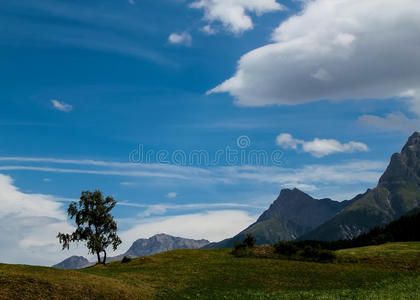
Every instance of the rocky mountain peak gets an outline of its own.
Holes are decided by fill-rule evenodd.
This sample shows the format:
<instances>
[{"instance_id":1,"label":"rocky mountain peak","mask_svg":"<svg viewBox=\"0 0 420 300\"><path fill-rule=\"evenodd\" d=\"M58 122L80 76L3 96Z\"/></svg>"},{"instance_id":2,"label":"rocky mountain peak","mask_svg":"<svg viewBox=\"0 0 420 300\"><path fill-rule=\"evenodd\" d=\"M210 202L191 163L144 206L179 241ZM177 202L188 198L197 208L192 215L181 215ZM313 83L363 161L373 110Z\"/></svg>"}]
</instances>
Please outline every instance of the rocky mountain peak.
<instances>
[{"instance_id":1,"label":"rocky mountain peak","mask_svg":"<svg viewBox=\"0 0 420 300\"><path fill-rule=\"evenodd\" d=\"M281 190L278 200L287 200L291 197L298 199L301 198L307 199L305 198L311 198L311 197L302 191L296 188L292 189L285 189Z\"/></svg>"},{"instance_id":2,"label":"rocky mountain peak","mask_svg":"<svg viewBox=\"0 0 420 300\"><path fill-rule=\"evenodd\" d=\"M91 265L93 265L85 257L81 256L71 256L60 263L53 266L54 268L69 269L80 269L85 268Z\"/></svg>"},{"instance_id":3,"label":"rocky mountain peak","mask_svg":"<svg viewBox=\"0 0 420 300\"><path fill-rule=\"evenodd\" d=\"M414 132L409 138L407 144L407 146L416 145L420 145L420 132Z\"/></svg>"},{"instance_id":4,"label":"rocky mountain peak","mask_svg":"<svg viewBox=\"0 0 420 300\"><path fill-rule=\"evenodd\" d=\"M417 168L419 167L420 153L420 133L416 132L408 139L408 140L406 144L403 148L401 152L401 156L403 161L405 165Z\"/></svg>"},{"instance_id":5,"label":"rocky mountain peak","mask_svg":"<svg viewBox=\"0 0 420 300\"><path fill-rule=\"evenodd\" d=\"M375 226L382 226L416 208L420 207L420 133L415 131L409 138L400 153L393 154L386 170L379 180L379 184L373 190L368 190L365 194L358 196L351 201L352 204L342 211L336 216L313 231L301 237L301 239L332 240L351 238L368 231Z\"/></svg>"},{"instance_id":6,"label":"rocky mountain peak","mask_svg":"<svg viewBox=\"0 0 420 300\"><path fill-rule=\"evenodd\" d=\"M257 221L258 222L264 221L273 218L291 222L295 224L299 224L306 228L312 228L320 224L327 219L335 214L343 208L343 203L329 199L315 199L297 188L292 189L283 189L278 197L269 208L269 209L264 212Z\"/></svg>"},{"instance_id":7,"label":"rocky mountain peak","mask_svg":"<svg viewBox=\"0 0 420 300\"><path fill-rule=\"evenodd\" d=\"M147 239L140 239L136 240L125 254L127 256L134 257L138 257L158 253L170 250L185 248L193 249L202 247L210 243L209 241L205 240L198 240L188 239L177 237L161 233L153 236Z\"/></svg>"},{"instance_id":8,"label":"rocky mountain peak","mask_svg":"<svg viewBox=\"0 0 420 300\"><path fill-rule=\"evenodd\" d=\"M407 142L402 149L401 153L396 153L392 155L389 165L385 172L382 176L379 181L379 186L387 186L392 182L393 184L404 181L408 181L415 182L420 185L420 132L416 132L410 136Z\"/></svg>"}]
</instances>

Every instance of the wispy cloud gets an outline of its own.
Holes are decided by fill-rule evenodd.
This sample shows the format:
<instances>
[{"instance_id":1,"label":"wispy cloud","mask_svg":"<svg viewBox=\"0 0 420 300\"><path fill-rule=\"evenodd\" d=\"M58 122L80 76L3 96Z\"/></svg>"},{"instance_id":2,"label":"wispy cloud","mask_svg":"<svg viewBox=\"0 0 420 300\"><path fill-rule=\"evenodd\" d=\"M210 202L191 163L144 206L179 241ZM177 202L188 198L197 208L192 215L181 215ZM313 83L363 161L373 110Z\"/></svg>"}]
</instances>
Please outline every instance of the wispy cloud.
<instances>
[{"instance_id":1,"label":"wispy cloud","mask_svg":"<svg viewBox=\"0 0 420 300\"><path fill-rule=\"evenodd\" d=\"M54 99L50 101L52 103L54 108L57 110L64 112L69 112L73 110L73 106L69 104L62 101L59 101Z\"/></svg>"},{"instance_id":2,"label":"wispy cloud","mask_svg":"<svg viewBox=\"0 0 420 300\"><path fill-rule=\"evenodd\" d=\"M149 217L155 215L164 215L171 211L174 212L197 211L208 210L233 209L241 209L245 210L250 209L255 209L262 210L267 207L262 206L258 206L249 204L233 203L205 203L189 204L185 204L173 205L164 203L160 204L148 205L137 205L134 203L121 202L118 204L123 206L140 207L145 207L145 210L138 214L141 217Z\"/></svg>"},{"instance_id":3,"label":"wispy cloud","mask_svg":"<svg viewBox=\"0 0 420 300\"><path fill-rule=\"evenodd\" d=\"M365 127L369 128L373 128L377 129L381 131L398 131L406 134L410 134L414 131L418 131L420 127L420 118L415 118L411 119L407 117L407 116L400 112L394 112L396 113L391 113L384 116L368 115L364 115L358 118L358 122Z\"/></svg>"},{"instance_id":4,"label":"wispy cloud","mask_svg":"<svg viewBox=\"0 0 420 300\"><path fill-rule=\"evenodd\" d=\"M414 118L410 118L401 112L397 111L397 112L390 113L384 116L368 115L364 115L359 117L358 121L362 126L368 127L375 128L382 131L397 131L405 133L410 134L414 131L418 131L420 127L420 91L412 89L406 92L401 95L406 101L409 100L408 105L409 110L416 116Z\"/></svg>"},{"instance_id":5,"label":"wispy cloud","mask_svg":"<svg viewBox=\"0 0 420 300\"><path fill-rule=\"evenodd\" d=\"M0 126L20 127L32 127L36 126L43 127L49 127L56 126L56 124L50 123L39 122L27 121L0 121Z\"/></svg>"},{"instance_id":6,"label":"wispy cloud","mask_svg":"<svg viewBox=\"0 0 420 300\"><path fill-rule=\"evenodd\" d=\"M65 2L53 0L37 1L23 0L16 2L10 2L2 4L3 14L0 10L0 16L6 27L15 28L12 36L9 31L4 30L1 43L39 43L40 40L44 46L49 47L56 44L91 50L118 54L148 60L160 64L174 65L166 58L155 50L147 47L141 42L145 36L150 37L156 36L157 26L141 21L138 15L126 11L122 5L119 9L111 5L99 5L92 3L78 3L70 1ZM75 21L79 26L74 26Z\"/></svg>"},{"instance_id":7,"label":"wispy cloud","mask_svg":"<svg viewBox=\"0 0 420 300\"><path fill-rule=\"evenodd\" d=\"M167 211L167 207L163 205L154 205L149 207L137 216L142 217L148 217L152 215L162 215L166 213Z\"/></svg>"},{"instance_id":8,"label":"wispy cloud","mask_svg":"<svg viewBox=\"0 0 420 300\"><path fill-rule=\"evenodd\" d=\"M178 179L182 179L186 180L190 178L179 174L169 173L138 171L111 170L91 170L83 169L55 168L49 167L27 166L18 166L16 165L12 166L0 166L1 171L19 170L34 171L46 172L57 173L84 174L114 176L142 177L160 177Z\"/></svg>"},{"instance_id":9,"label":"wispy cloud","mask_svg":"<svg viewBox=\"0 0 420 300\"><path fill-rule=\"evenodd\" d=\"M169 192L166 196L167 198L172 199L177 197L177 193L175 192Z\"/></svg>"},{"instance_id":10,"label":"wispy cloud","mask_svg":"<svg viewBox=\"0 0 420 300\"><path fill-rule=\"evenodd\" d=\"M196 203L174 204L169 203L149 204L138 203L127 201L118 201L116 205L143 209L143 210L148 212L147 215L148 216L155 214L163 214L169 211L181 212L186 211L196 210L227 209L240 209L238 208L247 209L257 209L261 210L266 208L265 204L273 200L275 196L273 195L265 195L264 197L260 197L260 203L255 204L255 198L249 199L241 203L230 202L212 203ZM64 202L72 202L77 201L80 199L68 198L64 197L54 196L55 201ZM144 216L146 214L142 213L140 215Z\"/></svg>"},{"instance_id":11,"label":"wispy cloud","mask_svg":"<svg viewBox=\"0 0 420 300\"><path fill-rule=\"evenodd\" d=\"M256 205L244 203L210 203L176 204L170 204L166 203L147 205L149 204L141 204L123 201L118 203L118 205L133 207L144 208L149 209L157 206L161 207L165 207L166 210L181 210L179 211L186 210L203 209L220 208L252 208L261 209L265 207L261 205ZM75 201L72 199L66 199L69 201Z\"/></svg>"},{"instance_id":12,"label":"wispy cloud","mask_svg":"<svg viewBox=\"0 0 420 300\"><path fill-rule=\"evenodd\" d=\"M238 184L246 182L251 183L266 183L286 187L299 186L308 188L312 190L334 184L340 184L344 185L362 183L376 183L386 166L388 162L368 160L353 160L332 164L311 164L295 168L289 168L274 166L223 166L206 168L179 166L164 164L140 164L86 160L72 160L49 158L19 157L0 157L0 162L17 162L21 164L9 165L0 165L0 170L7 171L33 171L55 173L85 174L111 176L161 178L173 179L200 184L204 182L208 184ZM60 164L73 165L85 165L91 168L61 168ZM28 162L38 163L36 165L27 165ZM59 166L50 166L54 164Z\"/></svg>"},{"instance_id":13,"label":"wispy cloud","mask_svg":"<svg viewBox=\"0 0 420 300\"><path fill-rule=\"evenodd\" d=\"M201 28L201 31L208 35L213 35L217 33L217 29L216 29L210 25L206 25Z\"/></svg>"}]
</instances>

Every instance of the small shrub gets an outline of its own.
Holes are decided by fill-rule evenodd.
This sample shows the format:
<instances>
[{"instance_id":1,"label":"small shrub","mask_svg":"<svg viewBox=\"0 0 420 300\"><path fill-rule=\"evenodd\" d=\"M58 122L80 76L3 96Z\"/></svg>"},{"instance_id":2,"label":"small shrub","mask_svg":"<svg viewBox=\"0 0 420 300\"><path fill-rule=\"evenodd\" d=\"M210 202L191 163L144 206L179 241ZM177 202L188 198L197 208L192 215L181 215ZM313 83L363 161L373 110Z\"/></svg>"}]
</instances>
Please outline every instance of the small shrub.
<instances>
[{"instance_id":1,"label":"small shrub","mask_svg":"<svg viewBox=\"0 0 420 300\"><path fill-rule=\"evenodd\" d=\"M121 262L121 263L125 264L123 263L127 263L131 262L131 258L129 257L124 256Z\"/></svg>"},{"instance_id":2,"label":"small shrub","mask_svg":"<svg viewBox=\"0 0 420 300\"><path fill-rule=\"evenodd\" d=\"M332 251L328 250L320 250L318 254L317 261L322 262L333 262L336 258L336 256Z\"/></svg>"},{"instance_id":3,"label":"small shrub","mask_svg":"<svg viewBox=\"0 0 420 300\"><path fill-rule=\"evenodd\" d=\"M246 247L245 248L241 248L235 249L230 253L237 257L246 257L253 256L253 253L251 249Z\"/></svg>"},{"instance_id":4,"label":"small shrub","mask_svg":"<svg viewBox=\"0 0 420 300\"><path fill-rule=\"evenodd\" d=\"M243 242L248 248L253 248L255 246L256 242L256 241L252 234L251 233L247 233L247 234Z\"/></svg>"},{"instance_id":5,"label":"small shrub","mask_svg":"<svg viewBox=\"0 0 420 300\"><path fill-rule=\"evenodd\" d=\"M234 244L234 248L231 253L236 256L239 257L247 256L252 254L252 250L251 250L255 245L256 242L254 237L253 237L251 233L248 233L245 238L243 242L236 241Z\"/></svg>"},{"instance_id":6,"label":"small shrub","mask_svg":"<svg viewBox=\"0 0 420 300\"><path fill-rule=\"evenodd\" d=\"M281 241L274 245L275 250L275 254L276 253L287 256L291 256L296 254L298 250L298 249L293 242L287 242Z\"/></svg>"},{"instance_id":7,"label":"small shrub","mask_svg":"<svg viewBox=\"0 0 420 300\"><path fill-rule=\"evenodd\" d=\"M236 241L235 240L234 246L234 250L237 250L246 248L246 244L242 242Z\"/></svg>"},{"instance_id":8,"label":"small shrub","mask_svg":"<svg viewBox=\"0 0 420 300\"><path fill-rule=\"evenodd\" d=\"M314 247L308 245L306 246L305 246L301 254L302 257L316 261L323 262L330 262L334 261L336 257L334 253L332 251Z\"/></svg>"},{"instance_id":9,"label":"small shrub","mask_svg":"<svg viewBox=\"0 0 420 300\"><path fill-rule=\"evenodd\" d=\"M312 259L317 257L318 255L318 249L311 247L313 246L306 245L303 250L301 254L302 256L306 258L310 258Z\"/></svg>"}]
</instances>

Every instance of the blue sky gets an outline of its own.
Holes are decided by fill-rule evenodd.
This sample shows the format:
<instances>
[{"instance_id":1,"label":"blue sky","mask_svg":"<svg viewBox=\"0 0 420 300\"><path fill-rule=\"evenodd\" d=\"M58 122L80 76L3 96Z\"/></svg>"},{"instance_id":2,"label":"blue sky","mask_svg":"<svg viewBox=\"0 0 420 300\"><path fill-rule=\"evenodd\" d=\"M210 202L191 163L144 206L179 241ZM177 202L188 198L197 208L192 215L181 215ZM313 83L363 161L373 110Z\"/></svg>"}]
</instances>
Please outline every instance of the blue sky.
<instances>
[{"instance_id":1,"label":"blue sky","mask_svg":"<svg viewBox=\"0 0 420 300\"><path fill-rule=\"evenodd\" d=\"M341 8L334 0L314 0L309 2L264 0L260 2L241 0L224 1L213 0L191 1L174 0L102 1L27 1L0 3L0 80L1 84L0 137L0 182L4 189L1 228L12 215L16 223L22 225L34 219L32 239L24 231L26 224L4 233L17 235L16 242L2 253L5 262L48 264L71 254L87 252L80 247L61 253L53 234L55 229L70 228L64 216L66 201L78 198L81 190L100 189L123 204L114 209L126 247L134 240L160 232L215 241L228 237L252 223L269 205L283 188L298 187L315 197L329 197L339 200L348 199L376 184L392 153L399 152L410 133L418 128L420 111L416 84L420 76L418 57L419 44L415 38L419 5L410 0L405 0L407 9L380 8L380 1L372 0L364 2L344 1ZM177 164L172 158L162 163L155 154L160 150L169 155L181 151L187 155L199 150L212 157L225 148L242 151L264 151L268 155L281 152L281 161L229 163L223 158L213 165L196 162ZM139 147L155 153L150 161L130 163L130 153ZM49 251L51 260L35 255L33 249ZM353 20L352 26L340 24L343 15ZM246 138L247 146L241 149L237 143L239 137ZM49 213L32 212L44 204ZM359 12L372 9L371 20ZM373 30L370 21L380 24ZM20 211L22 203L27 203L24 212Z\"/></svg>"}]
</instances>

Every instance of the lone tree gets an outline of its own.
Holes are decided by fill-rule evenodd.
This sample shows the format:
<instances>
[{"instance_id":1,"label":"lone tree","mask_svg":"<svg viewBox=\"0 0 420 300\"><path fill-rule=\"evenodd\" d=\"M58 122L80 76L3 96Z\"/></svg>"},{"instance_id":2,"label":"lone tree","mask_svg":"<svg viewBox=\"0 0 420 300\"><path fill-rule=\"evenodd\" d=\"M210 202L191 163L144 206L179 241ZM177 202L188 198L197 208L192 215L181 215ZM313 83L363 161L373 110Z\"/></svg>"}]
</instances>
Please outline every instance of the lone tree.
<instances>
[{"instance_id":1,"label":"lone tree","mask_svg":"<svg viewBox=\"0 0 420 300\"><path fill-rule=\"evenodd\" d=\"M114 252L121 243L121 241L117 234L117 225L113 217L109 212L116 206L116 201L111 197L104 198L100 190L96 190L95 192L83 191L79 201L70 204L68 210L68 216L75 221L77 228L73 233L69 234L58 233L57 237L63 246L63 250L68 249L71 242L85 241L90 254L97 254L98 263L106 264L106 249L112 245ZM100 252L104 253L102 262Z\"/></svg>"}]
</instances>

